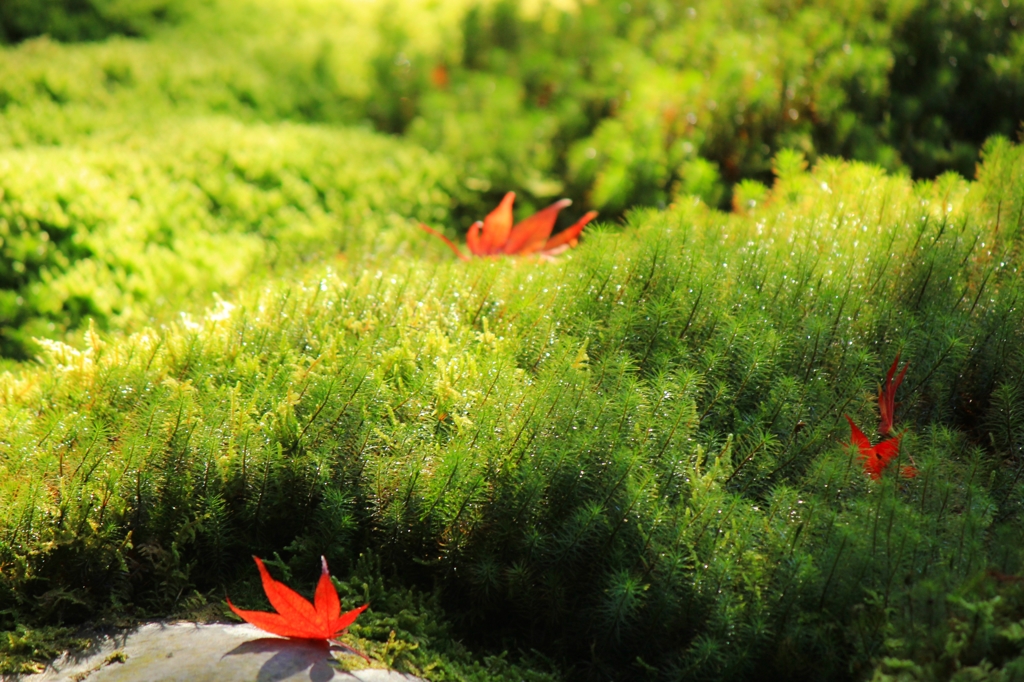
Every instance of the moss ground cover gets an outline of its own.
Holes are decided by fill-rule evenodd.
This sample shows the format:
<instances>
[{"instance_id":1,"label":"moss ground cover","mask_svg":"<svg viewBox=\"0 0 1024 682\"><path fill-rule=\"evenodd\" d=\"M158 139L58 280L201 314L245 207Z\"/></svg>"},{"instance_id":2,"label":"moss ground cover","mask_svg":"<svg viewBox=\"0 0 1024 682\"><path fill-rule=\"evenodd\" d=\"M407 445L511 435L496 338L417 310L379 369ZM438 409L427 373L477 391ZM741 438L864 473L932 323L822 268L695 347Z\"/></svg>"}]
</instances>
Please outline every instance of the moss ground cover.
<instances>
[{"instance_id":1,"label":"moss ground cover","mask_svg":"<svg viewBox=\"0 0 1024 682\"><path fill-rule=\"evenodd\" d=\"M207 301L213 291L225 293L249 277L349 249L378 238L392 224L412 220L443 221L449 212L449 164L423 150L365 132L279 124L249 124L209 117L197 119L164 119L143 133L119 131L78 146L38 147L8 151L0 161L0 224L4 286L0 351L7 357L24 358L33 354L32 336L53 337L77 328L87 316L100 325L127 329L163 309L177 309L192 296Z\"/></svg>"},{"instance_id":2,"label":"moss ground cover","mask_svg":"<svg viewBox=\"0 0 1024 682\"><path fill-rule=\"evenodd\" d=\"M372 603L353 628L354 644L389 665L435 679L875 679L879 680L1024 679L1024 280L1024 149L1009 140L1020 124L1021 5L1011 0L953 7L927 1L835 7L824 3L476 3L194 2L53 2L45 16L11 3L0 18L0 202L0 460L0 670L27 670L79 636L73 626L159 616L226 617L225 588L242 608L264 608L249 556L257 553L288 584L312 586L321 553L329 559L346 608ZM562 195L576 199L571 215L602 209L577 248L557 259L456 259L419 221L455 236L513 189L520 219ZM874 481L857 462L846 414L877 443L877 389L897 352L910 367L896 398L897 460ZM912 460L917 477L896 475Z\"/></svg>"},{"instance_id":3,"label":"moss ground cover","mask_svg":"<svg viewBox=\"0 0 1024 682\"><path fill-rule=\"evenodd\" d=\"M1018 260L1020 183L986 172L973 184L952 176L918 185L870 167L829 161L806 173L796 155L783 155L774 189L744 216L720 214L689 201L665 212L639 212L621 229L597 231L570 257L551 263L508 260L460 263L411 226L403 237L421 242L427 258L398 258L387 248L297 281L279 281L194 319L116 339L89 333L84 349L49 342L42 367L4 377L4 599L41 617L73 619L119 604L160 611L215 597L217 584L235 578L248 555L287 548L293 566L313 565L320 551L339 569L368 551L415 583L438 586L450 609L489 633L480 643L539 648L587 677L610 674L741 679L766 670L789 677L842 677L915 665L937 677L957 666L1019 666L1020 585L1010 577L1021 569L1020 477L1021 273ZM896 350L911 362L896 424L905 430L903 450L920 468L918 479L869 481L846 448L845 412L872 422L874 390ZM987 164L1020 169L1021 149L995 141Z\"/></svg>"}]
</instances>

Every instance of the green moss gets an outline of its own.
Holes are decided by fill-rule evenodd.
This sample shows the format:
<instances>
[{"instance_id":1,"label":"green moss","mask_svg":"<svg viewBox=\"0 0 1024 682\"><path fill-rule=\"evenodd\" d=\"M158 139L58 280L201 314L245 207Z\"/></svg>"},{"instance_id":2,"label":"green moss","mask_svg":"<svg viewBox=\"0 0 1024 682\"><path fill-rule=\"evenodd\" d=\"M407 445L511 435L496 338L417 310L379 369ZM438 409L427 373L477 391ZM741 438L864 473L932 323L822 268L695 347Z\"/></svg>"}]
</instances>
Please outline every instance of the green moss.
<instances>
[{"instance_id":1,"label":"green moss","mask_svg":"<svg viewBox=\"0 0 1024 682\"><path fill-rule=\"evenodd\" d=\"M8 0L0 9L0 41L18 42L33 37L46 34L63 41L99 40L113 34L140 35L151 31L183 8L180 1L172 0Z\"/></svg>"},{"instance_id":2,"label":"green moss","mask_svg":"<svg viewBox=\"0 0 1024 682\"><path fill-rule=\"evenodd\" d=\"M1020 260L1024 205L1024 150L1008 141L1019 119L1019 6L1000 2L942 11L929 0L898 5L587 3L568 13L545 5L531 15L512 3L422 5L221 0L191 5L178 24L145 31L152 37L66 45L42 37L0 50L0 350L10 358L40 356L0 375L0 627L10 634L2 666L12 671L52 654L67 625L106 619L222 615L223 588L257 600L249 556L256 552L299 579L326 554L348 600L375 604L353 633L379 662L435 678L720 679L947 679L957 675L1019 677L1024 354ZM458 231L512 188L524 213L563 195L601 208L606 222L588 227L583 244L558 260L454 260L442 244L414 227L419 220ZM911 363L896 412L902 466L913 460L918 477L869 480L848 448L848 414L873 438L877 386L896 353Z\"/></svg>"},{"instance_id":3,"label":"green moss","mask_svg":"<svg viewBox=\"0 0 1024 682\"><path fill-rule=\"evenodd\" d=\"M169 112L226 113L245 119L369 123L388 133L399 133L451 158L465 192L458 222L464 227L509 189L520 191L520 202L536 207L565 192L616 217L634 205L662 206L693 192L718 206L729 206L732 187L742 180L771 181L771 159L785 148L801 149L813 162L822 155L840 155L926 178L951 170L971 178L984 140L995 134L1014 136L1024 116L1021 39L1024 17L1018 4L991 0L947 10L939 0L886 3L693 3L691 7L655 0L622 3L615 0L582 4L570 11L543 4L530 10L512 3L447 2L442 5L333 3L293 0L284 5L253 0L219 0L214 3L182 3L175 23L151 34L151 41L118 38L95 44L59 45L41 38L4 51L0 64L0 144L54 143L110 126L114 116L124 123ZM96 3L145 15L161 2Z\"/></svg>"},{"instance_id":4,"label":"green moss","mask_svg":"<svg viewBox=\"0 0 1024 682\"><path fill-rule=\"evenodd\" d=\"M84 350L48 343L42 366L3 379L4 560L4 599L67 621L132 604L137 613L173 611L190 591L204 592L239 575L249 554L287 550L288 565L311 565L324 552L341 577L369 547L408 584L438 585L443 602L474 646L536 648L569 666L652 677L846 676L912 650L917 661L947 616L921 606L962 590L988 567L1009 575L1022 569L1017 437L999 425L1020 408L1021 354L1019 240L998 206L1019 203L1020 185L946 178L920 185L867 166L829 161L803 172L799 157L785 157L773 189L743 216L717 213L689 200L666 212L637 212L622 231L596 228L581 247L555 263L509 260L454 263L443 246L408 225L351 262L244 294L198 318L120 338L88 334ZM912 455L921 473L916 479L869 481L847 449L846 413L866 427L874 420L874 390L897 351L910 363L896 422L905 431L900 466ZM1019 169L1021 148L992 143L986 162ZM897 647L891 633L910 633Z\"/></svg>"},{"instance_id":5,"label":"green moss","mask_svg":"<svg viewBox=\"0 0 1024 682\"><path fill-rule=\"evenodd\" d=\"M0 670L5 674L28 674L41 672L47 662L55 658L64 651L83 649L89 641L77 635L73 628L48 626L33 628L18 625L15 629L4 632L0 644Z\"/></svg>"},{"instance_id":6,"label":"green moss","mask_svg":"<svg viewBox=\"0 0 1024 682\"><path fill-rule=\"evenodd\" d=\"M339 131L289 124L245 125L221 118L164 121L148 130L96 139L79 147L41 148L7 152L0 162L0 283L4 290L0 302L1 351L8 357L25 358L34 352L31 336L57 338L91 318L101 325L129 329L161 311L187 309L189 298L205 307L214 292L225 293L254 276L295 267L308 260L357 251L383 236L389 227L412 219L439 222L448 216L447 164L419 149L363 131Z\"/></svg>"}]
</instances>

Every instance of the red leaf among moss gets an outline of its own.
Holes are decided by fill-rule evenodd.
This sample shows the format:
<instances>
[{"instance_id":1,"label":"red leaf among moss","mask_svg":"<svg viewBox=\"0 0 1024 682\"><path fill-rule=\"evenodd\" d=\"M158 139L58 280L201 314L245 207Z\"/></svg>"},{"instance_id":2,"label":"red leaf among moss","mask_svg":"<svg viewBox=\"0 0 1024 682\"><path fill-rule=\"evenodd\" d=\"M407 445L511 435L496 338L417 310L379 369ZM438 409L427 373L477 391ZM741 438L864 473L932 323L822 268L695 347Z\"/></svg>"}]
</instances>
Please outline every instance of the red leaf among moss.
<instances>
[{"instance_id":1,"label":"red leaf among moss","mask_svg":"<svg viewBox=\"0 0 1024 682\"><path fill-rule=\"evenodd\" d=\"M890 462L898 454L902 434L872 446L868 438L854 423L850 417L846 415L847 420L851 428L851 443L856 446L859 452L858 457L861 461L865 471L873 481L880 479L883 472Z\"/></svg>"},{"instance_id":2,"label":"red leaf among moss","mask_svg":"<svg viewBox=\"0 0 1024 682\"><path fill-rule=\"evenodd\" d=\"M442 63L437 63L431 71L431 83L437 88L442 89L446 89L449 83L449 74L446 65Z\"/></svg>"},{"instance_id":3,"label":"red leaf among moss","mask_svg":"<svg viewBox=\"0 0 1024 682\"><path fill-rule=\"evenodd\" d=\"M243 610L235 607L228 598L229 608L242 619L269 633L290 638L331 640L343 633L355 620L358 615L367 608L367 604L342 614L340 601L336 589L330 579L326 560L322 557L322 571L312 603L284 584L273 579L261 560L254 556L267 598L277 613ZM346 645L342 645L365 658L366 656Z\"/></svg>"},{"instance_id":4,"label":"red leaf among moss","mask_svg":"<svg viewBox=\"0 0 1024 682\"><path fill-rule=\"evenodd\" d=\"M466 245L473 256L522 255L535 254L553 256L575 245L584 227L599 214L595 211L588 211L573 225L552 237L550 236L560 211L573 203L568 199L562 199L513 226L513 213L512 208L515 198L515 192L508 192L496 208L487 215L484 220L475 222L466 234ZM421 223L421 228L443 240L461 260L470 260L455 244L441 233Z\"/></svg>"},{"instance_id":5,"label":"red leaf among moss","mask_svg":"<svg viewBox=\"0 0 1024 682\"><path fill-rule=\"evenodd\" d=\"M910 363L906 364L893 382L893 377L899 362L900 354L898 353L887 374L884 386L879 388L879 394L878 398L880 418L879 432L883 435L889 435L893 427L895 404L895 394L905 375Z\"/></svg>"}]
</instances>

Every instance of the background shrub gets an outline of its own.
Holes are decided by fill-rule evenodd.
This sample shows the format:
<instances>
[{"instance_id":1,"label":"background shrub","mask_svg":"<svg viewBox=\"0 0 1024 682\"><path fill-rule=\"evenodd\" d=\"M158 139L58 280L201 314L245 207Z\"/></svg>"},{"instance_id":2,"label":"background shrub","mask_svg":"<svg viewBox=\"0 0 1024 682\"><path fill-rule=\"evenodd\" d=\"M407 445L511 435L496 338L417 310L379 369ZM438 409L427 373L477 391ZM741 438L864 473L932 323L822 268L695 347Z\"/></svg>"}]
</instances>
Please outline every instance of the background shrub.
<instances>
[{"instance_id":1,"label":"background shrub","mask_svg":"<svg viewBox=\"0 0 1024 682\"><path fill-rule=\"evenodd\" d=\"M714 205L727 206L731 187L742 179L770 180L772 159L780 149L797 148L813 161L820 155L840 155L931 178L951 169L972 178L981 143L991 134L1015 135L1024 117L1023 52L1024 7L1017 2L950 3L928 0L905 3L765 2L729 4L696 2L684 4L650 0L626 3L605 0L580 5L574 13L561 13L549 7L528 18L511 2L473 8L464 16L462 60L447 63L446 85L424 94L409 134L426 145L462 161L473 187L520 187L539 203L564 190L607 212L620 213L635 205L664 206L678 196L696 193ZM424 71L433 65L428 57L418 61Z\"/></svg>"},{"instance_id":2,"label":"background shrub","mask_svg":"<svg viewBox=\"0 0 1024 682\"><path fill-rule=\"evenodd\" d=\"M51 141L112 124L106 111L127 109L133 117L164 109L228 112L235 116L343 123L370 122L381 131L403 135L453 160L465 191L454 219L464 228L511 187L527 209L542 206L564 193L615 216L636 205L662 206L693 193L718 206L730 206L732 186L745 179L771 182L771 160L781 149L799 148L812 163L821 155L839 155L930 178L950 169L972 178L981 143L991 135L1015 136L1024 117L1023 8L1018 1L986 0L970 4L925 0L903 3L761 2L736 5L696 2L688 6L656 0L583 3L567 11L547 4L529 11L512 2L450 3L432 10L419 4L331 5L296 0L286 9L235 0L183 9L180 26L145 44L121 41L81 46L27 45L5 55L0 101L6 110L0 133L16 144Z\"/></svg>"}]
</instances>

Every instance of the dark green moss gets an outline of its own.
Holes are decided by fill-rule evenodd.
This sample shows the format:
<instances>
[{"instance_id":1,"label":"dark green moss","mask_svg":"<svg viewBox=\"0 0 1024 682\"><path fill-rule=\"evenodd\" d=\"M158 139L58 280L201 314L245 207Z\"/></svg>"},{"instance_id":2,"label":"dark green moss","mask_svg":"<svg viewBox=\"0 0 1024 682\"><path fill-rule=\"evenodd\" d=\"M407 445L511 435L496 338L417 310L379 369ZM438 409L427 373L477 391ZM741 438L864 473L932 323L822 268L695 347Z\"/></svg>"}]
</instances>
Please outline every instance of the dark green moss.
<instances>
[{"instance_id":1,"label":"dark green moss","mask_svg":"<svg viewBox=\"0 0 1024 682\"><path fill-rule=\"evenodd\" d=\"M100 40L116 34L134 36L143 35L174 16L182 4L173 0L135 0L131 2L112 2L108 0L6 0L0 8L0 42L18 42L41 35L48 35L57 40L70 42Z\"/></svg>"}]
</instances>

